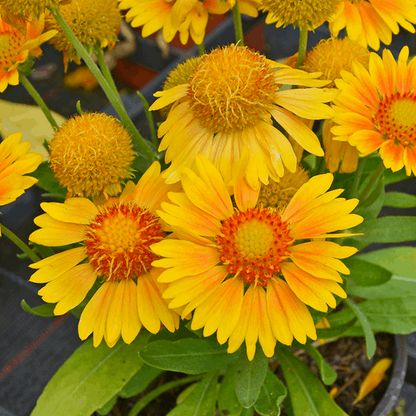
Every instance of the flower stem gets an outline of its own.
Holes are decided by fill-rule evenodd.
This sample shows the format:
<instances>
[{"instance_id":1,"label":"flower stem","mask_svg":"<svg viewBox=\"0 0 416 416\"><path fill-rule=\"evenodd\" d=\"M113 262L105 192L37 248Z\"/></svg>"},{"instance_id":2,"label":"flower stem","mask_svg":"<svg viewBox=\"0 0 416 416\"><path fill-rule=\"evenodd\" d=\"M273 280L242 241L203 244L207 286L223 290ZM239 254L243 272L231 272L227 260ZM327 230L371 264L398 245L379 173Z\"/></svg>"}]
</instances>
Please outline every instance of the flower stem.
<instances>
[{"instance_id":1,"label":"flower stem","mask_svg":"<svg viewBox=\"0 0 416 416\"><path fill-rule=\"evenodd\" d=\"M369 196L373 190L384 171L385 169L383 161L382 160L374 172L366 186L359 196L360 203L364 202Z\"/></svg>"},{"instance_id":2,"label":"flower stem","mask_svg":"<svg viewBox=\"0 0 416 416\"><path fill-rule=\"evenodd\" d=\"M302 65L306 55L307 49L308 33L308 29L305 27L300 27L299 48L298 53L297 68L298 68Z\"/></svg>"},{"instance_id":3,"label":"flower stem","mask_svg":"<svg viewBox=\"0 0 416 416\"><path fill-rule=\"evenodd\" d=\"M241 14L240 14L238 1L236 1L234 7L233 5L232 11L234 22L235 35L236 43L240 46L244 46L244 37L242 25Z\"/></svg>"},{"instance_id":4,"label":"flower stem","mask_svg":"<svg viewBox=\"0 0 416 416\"><path fill-rule=\"evenodd\" d=\"M194 381L199 380L203 377L200 373L199 375L190 376L183 378L164 384L152 391L144 397L137 402L127 415L130 416L135 416L149 403L157 397L163 393L171 389L181 385L190 383Z\"/></svg>"},{"instance_id":5,"label":"flower stem","mask_svg":"<svg viewBox=\"0 0 416 416\"><path fill-rule=\"evenodd\" d=\"M43 112L46 117L55 131L60 130L58 125L46 104L40 95L33 86L25 75L19 73L19 80L26 89Z\"/></svg>"},{"instance_id":6,"label":"flower stem","mask_svg":"<svg viewBox=\"0 0 416 416\"><path fill-rule=\"evenodd\" d=\"M121 101L118 90L116 86L113 78L105 60L104 57L103 49L101 48L95 48L94 50L97 57L98 63L102 73L104 77L119 99Z\"/></svg>"},{"instance_id":7,"label":"flower stem","mask_svg":"<svg viewBox=\"0 0 416 416\"><path fill-rule=\"evenodd\" d=\"M74 34L62 16L59 10L51 7L49 9L59 25L74 47L78 54L83 60L96 78L106 95L120 117L124 125L131 135L133 140L134 140L148 160L152 162L157 160L157 156L154 154L129 117L126 111L119 95L115 93L87 51Z\"/></svg>"},{"instance_id":8,"label":"flower stem","mask_svg":"<svg viewBox=\"0 0 416 416\"><path fill-rule=\"evenodd\" d=\"M364 169L367 158L361 158L358 165L357 169L355 173L354 180L353 184L350 190L349 197L352 198L356 198L358 195L358 190L361 179Z\"/></svg>"},{"instance_id":9,"label":"flower stem","mask_svg":"<svg viewBox=\"0 0 416 416\"><path fill-rule=\"evenodd\" d=\"M31 260L35 262L40 261L40 258L34 253L32 249L27 245L18 237L11 231L2 224L0 224L1 230L2 235L6 236L8 238L27 255Z\"/></svg>"},{"instance_id":10,"label":"flower stem","mask_svg":"<svg viewBox=\"0 0 416 416\"><path fill-rule=\"evenodd\" d=\"M203 42L200 42L202 43L198 45L199 56L200 56L204 55L205 51L205 47Z\"/></svg>"},{"instance_id":11,"label":"flower stem","mask_svg":"<svg viewBox=\"0 0 416 416\"><path fill-rule=\"evenodd\" d=\"M149 124L152 140L156 148L156 150L159 145L159 142L157 136L157 134L153 117L153 115L149 110L149 105L146 99L140 91L136 91L136 92L143 104L146 116Z\"/></svg>"}]
</instances>

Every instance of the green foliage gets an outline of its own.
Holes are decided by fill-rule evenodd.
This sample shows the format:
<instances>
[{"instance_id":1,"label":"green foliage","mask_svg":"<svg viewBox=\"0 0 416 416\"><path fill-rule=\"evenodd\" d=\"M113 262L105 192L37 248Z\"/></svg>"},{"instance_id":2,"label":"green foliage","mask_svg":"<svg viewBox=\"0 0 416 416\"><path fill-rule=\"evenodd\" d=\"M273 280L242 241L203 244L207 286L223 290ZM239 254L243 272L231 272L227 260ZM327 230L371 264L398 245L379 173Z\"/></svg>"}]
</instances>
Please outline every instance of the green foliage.
<instances>
[{"instance_id":1,"label":"green foliage","mask_svg":"<svg viewBox=\"0 0 416 416\"><path fill-rule=\"evenodd\" d=\"M405 193L397 192L389 192L385 194L384 206L392 207L397 208L412 208L416 207L416 196Z\"/></svg>"},{"instance_id":2,"label":"green foliage","mask_svg":"<svg viewBox=\"0 0 416 416\"><path fill-rule=\"evenodd\" d=\"M228 366L221 383L219 388L218 399L218 408L220 412L221 416L240 416L242 412L243 408L238 399L235 390L235 376L237 368L235 364L231 366Z\"/></svg>"},{"instance_id":3,"label":"green foliage","mask_svg":"<svg viewBox=\"0 0 416 416\"><path fill-rule=\"evenodd\" d=\"M357 320L357 318L355 317L347 323L335 326L331 326L330 328L317 328L317 338L320 339L330 339L339 337L343 335L348 329L354 325Z\"/></svg>"},{"instance_id":4,"label":"green foliage","mask_svg":"<svg viewBox=\"0 0 416 416\"><path fill-rule=\"evenodd\" d=\"M384 179L383 175L378 182L374 189L365 201L361 201L358 207L355 212L363 217L365 221L371 220L377 218L383 206L384 201L385 197L385 186Z\"/></svg>"},{"instance_id":5,"label":"green foliage","mask_svg":"<svg viewBox=\"0 0 416 416\"><path fill-rule=\"evenodd\" d=\"M165 370L176 371L191 374L198 374L224 367L225 366L234 362L238 359L238 352L232 354L228 354L226 345L220 346L216 340L186 338L178 341L170 341L164 340L151 342L140 351L141 359L149 365Z\"/></svg>"},{"instance_id":6,"label":"green foliage","mask_svg":"<svg viewBox=\"0 0 416 416\"><path fill-rule=\"evenodd\" d=\"M30 313L34 315L45 317L51 317L55 316L53 311L55 307L55 304L45 304L32 308L27 304L27 302L23 299L21 302L21 306L23 310Z\"/></svg>"},{"instance_id":7,"label":"green foliage","mask_svg":"<svg viewBox=\"0 0 416 416\"><path fill-rule=\"evenodd\" d=\"M72 416L90 416L92 412L106 405L125 385L136 372L142 367L143 363L137 353L148 341L149 335L143 331L129 346L121 340L111 349L103 341L97 348L93 347L92 339L85 341L61 367L48 383L39 399L31 416L42 416L50 414L56 416L67 416L69 408Z\"/></svg>"},{"instance_id":8,"label":"green foliage","mask_svg":"<svg viewBox=\"0 0 416 416\"><path fill-rule=\"evenodd\" d=\"M277 348L276 355L282 367L290 396L290 413L294 416L347 416L347 414L336 404L318 378L313 373L306 364L301 361L291 353L289 348Z\"/></svg>"},{"instance_id":9,"label":"green foliage","mask_svg":"<svg viewBox=\"0 0 416 416\"><path fill-rule=\"evenodd\" d=\"M259 396L254 406L256 412L263 416L279 416L281 412L280 409L280 404L287 395L287 390L285 386L271 370L267 368L266 377L262 386L260 392Z\"/></svg>"},{"instance_id":10,"label":"green foliage","mask_svg":"<svg viewBox=\"0 0 416 416\"><path fill-rule=\"evenodd\" d=\"M118 393L119 396L123 398L128 398L136 395L140 393L148 387L151 382L163 372L163 370L144 364L139 370Z\"/></svg>"},{"instance_id":11,"label":"green foliage","mask_svg":"<svg viewBox=\"0 0 416 416\"><path fill-rule=\"evenodd\" d=\"M31 176L35 177L39 180L36 185L47 192L47 193L42 196L53 198L64 201L67 193L67 190L60 185L53 174L51 170L48 162L42 162L36 170L35 172L31 173Z\"/></svg>"},{"instance_id":12,"label":"green foliage","mask_svg":"<svg viewBox=\"0 0 416 416\"><path fill-rule=\"evenodd\" d=\"M378 265L364 260L356 256L342 260L349 269L351 273L349 277L354 281L356 285L363 286L377 286L385 283L389 281L392 277L392 273L388 270Z\"/></svg>"},{"instance_id":13,"label":"green foliage","mask_svg":"<svg viewBox=\"0 0 416 416\"><path fill-rule=\"evenodd\" d=\"M330 385L334 383L337 379L337 375L334 369L330 365L326 363L318 349L314 348L310 343L306 343L304 348L307 353L313 358L319 369L322 380L325 385Z\"/></svg>"}]
</instances>

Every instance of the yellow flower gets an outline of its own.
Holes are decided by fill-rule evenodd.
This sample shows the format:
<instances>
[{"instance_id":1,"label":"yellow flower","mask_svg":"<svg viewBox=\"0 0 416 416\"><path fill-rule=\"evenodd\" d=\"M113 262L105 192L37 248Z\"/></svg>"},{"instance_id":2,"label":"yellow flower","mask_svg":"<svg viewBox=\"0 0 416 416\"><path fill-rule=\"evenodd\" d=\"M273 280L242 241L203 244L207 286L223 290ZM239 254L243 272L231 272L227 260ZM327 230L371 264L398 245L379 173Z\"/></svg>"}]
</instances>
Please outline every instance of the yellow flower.
<instances>
[{"instance_id":1,"label":"yellow flower","mask_svg":"<svg viewBox=\"0 0 416 416\"><path fill-rule=\"evenodd\" d=\"M391 44L392 38L392 33L398 34L400 29L399 25L412 33L415 33L415 29L412 23L416 23L416 0L343 0L338 7L338 11L329 20L329 27L331 32L334 36L338 36L339 31L345 28L350 38L359 42L364 46L368 45L375 50L380 49L380 41L387 45Z\"/></svg>"},{"instance_id":2,"label":"yellow flower","mask_svg":"<svg viewBox=\"0 0 416 416\"><path fill-rule=\"evenodd\" d=\"M129 9L126 15L126 21L131 23L132 28L143 26L142 32L142 36L146 37L163 28L163 36L166 42L171 42L179 31L180 40L182 44L187 44L190 35L194 42L198 45L202 43L210 14L226 14L233 6L236 0L206 0L202 1L198 0L118 0L120 9L124 10ZM239 0L240 12L255 17L257 16L257 2L260 0Z\"/></svg>"},{"instance_id":3,"label":"yellow flower","mask_svg":"<svg viewBox=\"0 0 416 416\"><path fill-rule=\"evenodd\" d=\"M152 243L162 240L166 234L156 213L163 201L167 200L167 192L175 189L166 185L160 175L160 165L156 161L142 177L136 186L130 181L119 198L111 198L103 205L97 206L87 198L71 198L62 203L41 203L42 207L46 213L36 218L35 223L41 227L29 236L30 241L46 246L56 247L79 243L77 247L61 252L31 265L32 268L38 269L29 280L36 283L48 283L39 292L45 302L57 303L53 313L63 315L81 303L98 278L102 283L81 314L79 326L79 337L84 340L93 332L94 346L98 346L103 338L111 348L121 336L126 343L132 343L142 326L152 333L157 333L162 325L172 332L179 327L179 316L168 308L161 296L167 285L156 282L161 270L150 265L158 257L150 251L149 247Z\"/></svg>"},{"instance_id":4,"label":"yellow flower","mask_svg":"<svg viewBox=\"0 0 416 416\"><path fill-rule=\"evenodd\" d=\"M57 32L53 30L43 33L44 25L44 16L42 15L38 21L24 24L26 34L23 34L0 19L0 92L4 91L8 85L19 85L19 78L18 67L26 61L34 57L39 57L42 53L40 45L54 36Z\"/></svg>"},{"instance_id":5,"label":"yellow flower","mask_svg":"<svg viewBox=\"0 0 416 416\"><path fill-rule=\"evenodd\" d=\"M259 180L267 185L269 177L276 180L283 175L283 164L290 171L296 171L296 157L288 140L282 132L273 126L272 117L307 151L322 156L323 151L315 134L299 118L313 119L329 118L333 116L333 110L324 103L333 99L338 92L334 89L311 88L281 90L282 85L323 86L329 82L315 79L321 74L309 74L269 60L248 48L231 45L204 55L187 83L155 94L159 98L149 109L156 110L175 103L166 120L159 128L159 137L164 136L158 150L166 150L166 163L172 162L165 174L169 183L179 181L184 168L193 166L196 154L201 154L211 160L219 169L227 185L232 185L241 172L253 189L259 187ZM241 157L245 151L249 156L246 164Z\"/></svg>"},{"instance_id":6,"label":"yellow flower","mask_svg":"<svg viewBox=\"0 0 416 416\"><path fill-rule=\"evenodd\" d=\"M31 147L31 142L21 142L22 133L15 133L10 135L0 143L0 206L6 205L16 200L27 189L36 183L38 179L28 176L22 176L28 173L35 171L43 159L42 155L35 153L28 153ZM1 228L0 235L1 237Z\"/></svg>"},{"instance_id":7,"label":"yellow flower","mask_svg":"<svg viewBox=\"0 0 416 416\"><path fill-rule=\"evenodd\" d=\"M401 50L397 64L389 50L384 50L382 58L375 53L371 53L368 71L362 65L353 63L352 72L341 72L342 78L335 81L341 93L334 102L334 109L337 113L333 121L340 126L333 127L331 131L335 135L334 140L347 141L365 156L378 150L385 166L396 172L405 166L407 175L416 174L416 124L414 115L416 111L416 96L415 92L416 76L416 61L415 57L408 64L409 50L407 46Z\"/></svg>"},{"instance_id":8,"label":"yellow flower","mask_svg":"<svg viewBox=\"0 0 416 416\"><path fill-rule=\"evenodd\" d=\"M120 26L121 16L120 12L117 6L117 0L102 0L99 2L88 0L72 0L69 4L60 6L60 11L63 17L78 39L85 47L91 51L95 47L103 48L107 47L111 50L115 45ZM73 60L80 64L79 58L72 44L62 30L52 15L48 14L46 18L46 24L49 29L55 29L59 32L50 42L58 51L62 51L64 56L65 72L67 70L68 62Z\"/></svg>"},{"instance_id":9,"label":"yellow flower","mask_svg":"<svg viewBox=\"0 0 416 416\"><path fill-rule=\"evenodd\" d=\"M151 250L162 257L152 263L156 267L167 268L157 280L170 284L163 296L170 299L169 308L184 307L183 317L194 310L191 329L196 330L204 327L203 336L209 336L216 332L220 345L228 341L228 352L233 353L245 341L249 360L253 359L258 340L267 358L273 356L276 340L289 346L293 339L305 344L307 337L316 339L315 325L306 305L323 312L337 305L333 294L346 298L346 294L339 284L343 282L339 272L349 275L349 271L339 259L349 257L357 251L354 247L345 247L322 239L342 237L352 234L330 234L334 231L351 228L362 222L362 217L350 213L358 203L357 199L347 200L338 197L343 190L328 191L333 181L332 174L320 175L312 178L298 190L283 212L256 206L258 193L247 186L243 179L235 187L235 207L218 170L205 158L199 155L196 159L196 172L185 168L182 178L183 193L169 193L171 203L162 204L161 218L171 225L177 239L166 239L151 246Z\"/></svg>"},{"instance_id":10,"label":"yellow flower","mask_svg":"<svg viewBox=\"0 0 416 416\"><path fill-rule=\"evenodd\" d=\"M298 27L305 27L310 30L313 30L322 24L337 11L337 6L341 0L295 0L291 1L283 0L261 0L261 9L268 13L266 20L266 24L276 23L276 27L291 25Z\"/></svg>"},{"instance_id":11,"label":"yellow flower","mask_svg":"<svg viewBox=\"0 0 416 416\"><path fill-rule=\"evenodd\" d=\"M46 8L58 8L60 4L64 4L69 2L72 0L4 0L0 0L1 14L4 21L8 17L14 20L18 20L16 18L25 19L29 21L37 20L41 14L45 13Z\"/></svg>"},{"instance_id":12,"label":"yellow flower","mask_svg":"<svg viewBox=\"0 0 416 416\"><path fill-rule=\"evenodd\" d=\"M81 116L75 116L65 123L50 142L50 163L51 169L60 184L68 189L70 196L96 196L102 193L111 195L120 192L120 181L132 176L130 167L135 155L129 133L125 129L114 117L101 113L86 113Z\"/></svg>"}]
</instances>

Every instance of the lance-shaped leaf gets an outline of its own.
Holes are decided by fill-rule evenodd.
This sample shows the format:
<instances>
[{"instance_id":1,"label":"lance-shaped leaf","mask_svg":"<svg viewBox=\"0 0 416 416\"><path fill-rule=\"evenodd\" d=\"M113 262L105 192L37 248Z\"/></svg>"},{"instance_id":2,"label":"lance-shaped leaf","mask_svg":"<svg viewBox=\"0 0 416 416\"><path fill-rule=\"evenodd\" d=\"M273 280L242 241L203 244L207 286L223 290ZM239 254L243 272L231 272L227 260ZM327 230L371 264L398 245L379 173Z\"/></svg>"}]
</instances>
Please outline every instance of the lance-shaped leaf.
<instances>
[{"instance_id":1,"label":"lance-shaped leaf","mask_svg":"<svg viewBox=\"0 0 416 416\"><path fill-rule=\"evenodd\" d=\"M139 369L143 364L137 353L147 342L150 335L143 333L138 336L131 344L127 345L121 339L112 349L102 342L97 348L93 347L92 339L88 340L75 351L52 378L43 391L31 416L43 416L47 415L60 416L67 416L69 411L72 416L89 416L97 409L105 405L129 380Z\"/></svg>"},{"instance_id":2,"label":"lance-shaped leaf","mask_svg":"<svg viewBox=\"0 0 416 416\"><path fill-rule=\"evenodd\" d=\"M307 353L313 358L319 369L322 380L325 385L330 385L334 383L337 378L337 374L333 368L327 363L325 361L319 351L314 347L310 344L305 344L304 348Z\"/></svg>"},{"instance_id":3,"label":"lance-shaped leaf","mask_svg":"<svg viewBox=\"0 0 416 416\"><path fill-rule=\"evenodd\" d=\"M53 311L56 305L54 304L45 304L32 308L28 305L24 298L21 302L21 306L23 310L30 313L34 315L45 317L51 317L55 316Z\"/></svg>"},{"instance_id":4,"label":"lance-shaped leaf","mask_svg":"<svg viewBox=\"0 0 416 416\"><path fill-rule=\"evenodd\" d=\"M356 285L363 286L377 286L385 283L389 281L393 274L388 270L378 265L364 260L356 257L351 258L345 259L343 261L350 271L350 279L352 279Z\"/></svg>"},{"instance_id":5,"label":"lance-shaped leaf","mask_svg":"<svg viewBox=\"0 0 416 416\"><path fill-rule=\"evenodd\" d=\"M290 352L289 348L276 348L276 355L283 369L285 379L290 393L291 409L294 416L347 416L347 414L336 404L320 381L313 373L306 364L302 362Z\"/></svg>"},{"instance_id":6,"label":"lance-shaped leaf","mask_svg":"<svg viewBox=\"0 0 416 416\"><path fill-rule=\"evenodd\" d=\"M262 416L279 416L281 412L280 411L280 403L283 401L287 394L287 390L283 383L279 379L270 369L268 369L264 383L261 389L260 394L254 406L255 410Z\"/></svg>"},{"instance_id":7,"label":"lance-shaped leaf","mask_svg":"<svg viewBox=\"0 0 416 416\"><path fill-rule=\"evenodd\" d=\"M243 408L238 399L235 390L235 385L234 379L236 371L236 365L228 367L226 372L224 375L219 388L218 399L218 406L221 416L240 416L242 412Z\"/></svg>"},{"instance_id":8,"label":"lance-shaped leaf","mask_svg":"<svg viewBox=\"0 0 416 416\"><path fill-rule=\"evenodd\" d=\"M385 194L384 204L382 205L397 208L412 208L416 207L416 196L410 194L398 192L389 192Z\"/></svg>"}]
</instances>

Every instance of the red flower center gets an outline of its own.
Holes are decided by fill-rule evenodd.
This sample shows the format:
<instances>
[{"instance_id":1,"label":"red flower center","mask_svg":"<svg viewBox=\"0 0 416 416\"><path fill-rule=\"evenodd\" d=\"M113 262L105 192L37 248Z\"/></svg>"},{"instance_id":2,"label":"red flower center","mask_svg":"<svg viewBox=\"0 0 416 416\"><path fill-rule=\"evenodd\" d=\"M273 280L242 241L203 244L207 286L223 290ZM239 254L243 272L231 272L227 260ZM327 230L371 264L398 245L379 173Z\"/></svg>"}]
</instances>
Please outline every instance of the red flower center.
<instances>
[{"instance_id":1,"label":"red flower center","mask_svg":"<svg viewBox=\"0 0 416 416\"><path fill-rule=\"evenodd\" d=\"M281 270L280 264L288 258L290 254L289 248L293 245L294 240L290 237L288 225L275 210L256 207L243 212L237 212L231 217L222 222L221 234L217 236L217 242L221 263L228 265L228 272L233 275L238 275L244 278L245 283L255 283L262 286L266 286L269 279Z\"/></svg>"},{"instance_id":2,"label":"red flower center","mask_svg":"<svg viewBox=\"0 0 416 416\"><path fill-rule=\"evenodd\" d=\"M86 248L90 263L99 275L103 275L105 280L119 281L123 279L136 278L142 273L151 269L151 263L158 258L148 247L164 238L164 233L156 217L152 215L149 211L134 204L121 203L106 207L103 212L95 216L94 220L88 225L85 242Z\"/></svg>"}]
</instances>

